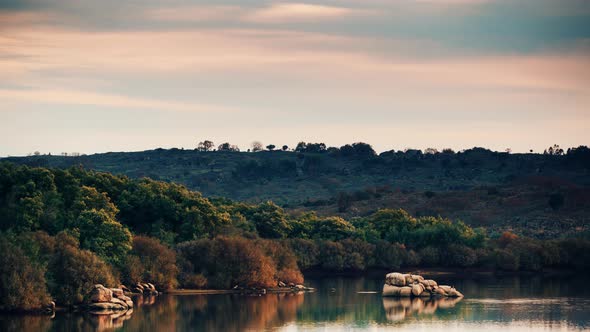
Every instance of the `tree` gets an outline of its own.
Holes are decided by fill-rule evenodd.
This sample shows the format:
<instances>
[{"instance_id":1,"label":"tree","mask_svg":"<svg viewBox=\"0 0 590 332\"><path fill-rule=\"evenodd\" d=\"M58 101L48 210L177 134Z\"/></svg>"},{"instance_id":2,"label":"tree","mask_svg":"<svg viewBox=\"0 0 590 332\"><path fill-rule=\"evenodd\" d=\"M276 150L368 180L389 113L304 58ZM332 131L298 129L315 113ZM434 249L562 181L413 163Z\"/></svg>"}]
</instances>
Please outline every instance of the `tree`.
<instances>
[{"instance_id":1,"label":"tree","mask_svg":"<svg viewBox=\"0 0 590 332\"><path fill-rule=\"evenodd\" d=\"M558 144L554 144L554 145L545 150L544 153L546 155L560 156L564 154L564 151Z\"/></svg>"},{"instance_id":2,"label":"tree","mask_svg":"<svg viewBox=\"0 0 590 332\"><path fill-rule=\"evenodd\" d=\"M283 145L282 148L283 151L287 151L288 150L288 146L287 145Z\"/></svg>"},{"instance_id":3,"label":"tree","mask_svg":"<svg viewBox=\"0 0 590 332\"><path fill-rule=\"evenodd\" d=\"M427 148L424 150L424 154L429 154L434 155L439 153L439 151L435 148L429 147L431 148Z\"/></svg>"},{"instance_id":4,"label":"tree","mask_svg":"<svg viewBox=\"0 0 590 332\"><path fill-rule=\"evenodd\" d=\"M255 141L251 143L251 151L254 152L258 152L263 150L263 146L261 142L257 141Z\"/></svg>"},{"instance_id":5,"label":"tree","mask_svg":"<svg viewBox=\"0 0 590 332\"><path fill-rule=\"evenodd\" d=\"M56 236L56 249L49 264L49 274L51 278L50 288L57 304L69 306L75 304L82 303L85 297L95 284L101 284L107 287L115 287L117 282L110 267L95 254L87 250L80 250L78 247L78 242L76 238L63 232Z\"/></svg>"},{"instance_id":6,"label":"tree","mask_svg":"<svg viewBox=\"0 0 590 332\"><path fill-rule=\"evenodd\" d=\"M240 151L238 146L236 145L231 145L230 143L226 142L227 143L220 144L217 149L219 151L238 152Z\"/></svg>"},{"instance_id":7,"label":"tree","mask_svg":"<svg viewBox=\"0 0 590 332\"><path fill-rule=\"evenodd\" d=\"M49 303L51 299L47 291L44 273L44 269L33 264L25 254L21 248L9 242L3 235L0 239L0 271L0 310L4 311L21 310L38 310Z\"/></svg>"},{"instance_id":8,"label":"tree","mask_svg":"<svg viewBox=\"0 0 590 332\"><path fill-rule=\"evenodd\" d=\"M176 263L176 252L163 244L157 239L145 236L135 236L133 240L133 248L128 257L128 263L125 267L129 268L127 275L127 281L131 283L135 283L140 281L153 283L158 289L168 290L176 287L178 270ZM136 275L130 275L130 271L137 271ZM139 267L138 272L134 267Z\"/></svg>"},{"instance_id":9,"label":"tree","mask_svg":"<svg viewBox=\"0 0 590 332\"><path fill-rule=\"evenodd\" d=\"M105 260L117 266L124 264L125 257L131 248L132 236L129 230L118 222L104 210L97 210L93 209L82 212L76 221L80 234L80 243L82 248L90 250Z\"/></svg>"},{"instance_id":10,"label":"tree","mask_svg":"<svg viewBox=\"0 0 590 332\"><path fill-rule=\"evenodd\" d=\"M269 145L266 146L266 147L269 151L273 151L276 147L275 145L271 144Z\"/></svg>"},{"instance_id":11,"label":"tree","mask_svg":"<svg viewBox=\"0 0 590 332\"><path fill-rule=\"evenodd\" d=\"M212 141L206 140L205 141L199 142L197 148L198 151L206 152L212 150L214 146L214 144Z\"/></svg>"},{"instance_id":12,"label":"tree","mask_svg":"<svg viewBox=\"0 0 590 332\"><path fill-rule=\"evenodd\" d=\"M259 235L264 238L284 238L290 233L291 227L282 208L269 201L270 202L263 203L257 206L253 211L251 218L255 225Z\"/></svg>"}]
</instances>

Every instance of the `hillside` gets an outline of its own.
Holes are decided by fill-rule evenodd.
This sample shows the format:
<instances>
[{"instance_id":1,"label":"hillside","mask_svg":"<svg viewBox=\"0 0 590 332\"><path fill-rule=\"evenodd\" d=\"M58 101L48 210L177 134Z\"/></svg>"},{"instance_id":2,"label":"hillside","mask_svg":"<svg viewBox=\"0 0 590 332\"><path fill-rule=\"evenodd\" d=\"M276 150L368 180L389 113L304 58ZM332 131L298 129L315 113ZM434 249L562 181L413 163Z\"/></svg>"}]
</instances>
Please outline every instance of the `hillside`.
<instances>
[{"instance_id":1,"label":"hillside","mask_svg":"<svg viewBox=\"0 0 590 332\"><path fill-rule=\"evenodd\" d=\"M313 210L322 215L340 215L347 218L366 215L380 208L403 208L415 215L438 215L461 219L473 226L485 226L493 230L513 229L518 232L538 237L553 237L586 229L590 210L590 154L587 148L572 149L563 155L517 154L499 153L480 148L475 148L458 153L450 152L424 155L419 149L402 152L387 152L377 155L362 146L352 148L303 149L298 152L282 151L263 151L254 153L221 151L206 152L176 149L96 154L76 157L50 156L11 157L3 159L25 165L61 168L81 165L85 168L125 175L134 178L147 177L164 181L181 183L207 197L224 197L239 201L256 202L271 200L293 211Z\"/></svg>"}]
</instances>

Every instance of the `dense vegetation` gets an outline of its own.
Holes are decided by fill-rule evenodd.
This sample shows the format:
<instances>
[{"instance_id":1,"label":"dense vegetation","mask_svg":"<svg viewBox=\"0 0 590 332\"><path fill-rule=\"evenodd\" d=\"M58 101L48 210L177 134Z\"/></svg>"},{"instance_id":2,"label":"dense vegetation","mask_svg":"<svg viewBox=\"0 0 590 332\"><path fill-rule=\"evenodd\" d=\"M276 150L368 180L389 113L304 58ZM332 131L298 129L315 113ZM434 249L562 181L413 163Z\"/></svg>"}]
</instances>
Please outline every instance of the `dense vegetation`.
<instances>
[{"instance_id":1,"label":"dense vegetation","mask_svg":"<svg viewBox=\"0 0 590 332\"><path fill-rule=\"evenodd\" d=\"M427 216L414 217L400 209L382 209L363 217L345 219L337 216L320 216L312 212L290 213L270 201L258 204L235 202L228 199L209 199L180 185L145 179L134 180L127 177L85 170L80 167L57 169L23 166L0 162L0 250L13 254L0 256L0 310L26 310L38 308L52 298L61 306L83 302L86 291L96 282L113 287L121 282L130 284L141 280L154 283L161 289L180 287L202 288L257 287L274 287L280 281L297 284L303 281L302 271L317 269L328 271L363 271L370 268L396 269L400 267L428 266L441 267L483 267L514 271L525 270L537 271L547 267L589 269L590 242L584 238L543 241L525 238L508 232L501 235L487 234L484 229L475 229L459 221Z\"/></svg>"},{"instance_id":2,"label":"dense vegetation","mask_svg":"<svg viewBox=\"0 0 590 332\"><path fill-rule=\"evenodd\" d=\"M205 197L223 197L250 203L262 203L271 200L289 212L314 211L321 216L339 216L349 220L355 217L365 217L383 208L403 209L415 216L440 216L454 220L459 219L473 227L483 227L498 234L508 230L531 237L549 239L565 234L572 235L587 229L587 217L590 211L590 149L584 146L564 150L556 146L548 148L544 154L532 153L520 154L476 148L458 152L447 149L440 151L434 149L395 151L387 151L377 155L369 144L357 143L336 148L320 143L301 143L292 149L286 146L281 149L268 146L266 151L259 141L250 148L257 153L239 152L238 148L228 143L217 145L210 141L202 141L195 150L171 149L157 149L152 151L59 156L43 155L6 159L13 162L33 166L67 168L83 164L84 168L124 175L137 179L144 177L183 184L192 190L202 192Z\"/></svg>"}]
</instances>

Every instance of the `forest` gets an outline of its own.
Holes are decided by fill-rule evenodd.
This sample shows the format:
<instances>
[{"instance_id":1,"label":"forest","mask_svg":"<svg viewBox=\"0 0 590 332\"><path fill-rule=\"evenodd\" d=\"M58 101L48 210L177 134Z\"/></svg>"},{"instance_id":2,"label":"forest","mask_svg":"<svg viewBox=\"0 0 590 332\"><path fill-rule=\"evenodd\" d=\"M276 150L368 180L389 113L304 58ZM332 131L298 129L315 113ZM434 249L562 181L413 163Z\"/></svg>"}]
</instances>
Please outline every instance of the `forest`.
<instances>
[{"instance_id":1,"label":"forest","mask_svg":"<svg viewBox=\"0 0 590 332\"><path fill-rule=\"evenodd\" d=\"M0 255L0 310L9 311L37 310L52 299L60 306L70 306L85 301L85 291L98 282L111 287L140 281L154 283L159 289L188 288L228 289L235 286L264 288L276 286L278 282L301 283L307 271L362 273L370 269L392 269L417 267L454 268L476 268L507 271L540 271L544 269L588 270L590 266L590 242L586 233L580 232L574 236L541 240L527 237L514 232L490 233L484 228L474 228L460 221L436 216L413 216L402 209L379 209L367 215L348 218L320 215L308 210L288 211L271 201L252 203L236 201L226 198L208 198L181 185L144 178L138 179L91 170L78 166L63 169L27 166L0 161L0 252L9 254Z\"/></svg>"}]
</instances>

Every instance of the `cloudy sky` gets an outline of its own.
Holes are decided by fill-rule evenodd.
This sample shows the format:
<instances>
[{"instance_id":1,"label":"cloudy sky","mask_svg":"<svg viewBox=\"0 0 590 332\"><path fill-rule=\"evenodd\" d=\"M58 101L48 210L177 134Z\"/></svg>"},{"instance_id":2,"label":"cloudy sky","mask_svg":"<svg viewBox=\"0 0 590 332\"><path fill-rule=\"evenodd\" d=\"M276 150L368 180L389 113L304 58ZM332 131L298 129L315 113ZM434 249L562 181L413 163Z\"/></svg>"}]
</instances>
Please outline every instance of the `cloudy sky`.
<instances>
[{"instance_id":1,"label":"cloudy sky","mask_svg":"<svg viewBox=\"0 0 590 332\"><path fill-rule=\"evenodd\" d=\"M590 0L332 0L299 2L248 0L235 1L161 0L0 0L0 156L23 155L36 151L58 153L62 151L88 153L175 147L193 148L199 140L210 139L218 144L227 141L246 149L254 139L269 144L294 146L299 140L321 142L336 146L357 141L370 142L378 151L428 147L461 149L481 145L495 150L540 151L554 142L566 147L590 144Z\"/></svg>"}]
</instances>

